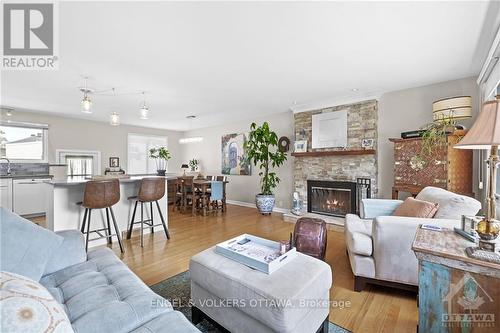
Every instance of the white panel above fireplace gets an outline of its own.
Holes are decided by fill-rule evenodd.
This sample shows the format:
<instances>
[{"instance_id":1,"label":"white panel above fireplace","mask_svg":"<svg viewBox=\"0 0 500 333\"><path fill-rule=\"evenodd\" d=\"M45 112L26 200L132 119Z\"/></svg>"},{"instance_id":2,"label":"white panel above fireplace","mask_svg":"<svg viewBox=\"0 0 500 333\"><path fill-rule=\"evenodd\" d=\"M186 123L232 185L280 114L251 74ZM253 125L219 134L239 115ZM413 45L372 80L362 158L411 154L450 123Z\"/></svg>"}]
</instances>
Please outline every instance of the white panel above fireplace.
<instances>
[{"instance_id":1,"label":"white panel above fireplace","mask_svg":"<svg viewBox=\"0 0 500 333\"><path fill-rule=\"evenodd\" d=\"M347 110L343 110L341 111L331 112L312 115L312 148L333 148L338 147L345 148L347 145Z\"/></svg>"}]
</instances>

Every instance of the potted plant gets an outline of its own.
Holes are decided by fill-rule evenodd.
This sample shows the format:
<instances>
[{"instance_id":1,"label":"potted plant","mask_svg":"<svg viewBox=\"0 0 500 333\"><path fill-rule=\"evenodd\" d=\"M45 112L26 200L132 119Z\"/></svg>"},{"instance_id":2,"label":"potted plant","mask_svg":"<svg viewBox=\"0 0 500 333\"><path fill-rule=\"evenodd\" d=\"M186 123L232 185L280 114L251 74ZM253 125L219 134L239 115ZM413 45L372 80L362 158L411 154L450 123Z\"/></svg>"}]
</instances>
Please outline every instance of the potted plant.
<instances>
[{"instance_id":1,"label":"potted plant","mask_svg":"<svg viewBox=\"0 0 500 333\"><path fill-rule=\"evenodd\" d=\"M198 171L199 163L197 159L191 159L189 162L190 171L193 172L194 172Z\"/></svg>"},{"instance_id":2,"label":"potted plant","mask_svg":"<svg viewBox=\"0 0 500 333\"><path fill-rule=\"evenodd\" d=\"M271 171L271 168L280 167L286 160L286 154L278 150L278 137L276 133L270 130L268 122L264 122L261 126L257 127L255 123L251 123L249 137L245 144L246 153L250 161L261 170L258 175L261 177L261 193L256 195L256 206L262 214L270 214L274 208L275 198L273 192L280 180L275 173Z\"/></svg>"},{"instance_id":3,"label":"potted plant","mask_svg":"<svg viewBox=\"0 0 500 333\"><path fill-rule=\"evenodd\" d=\"M168 161L171 157L170 153L166 147L159 147L155 148L151 148L149 151L149 157L153 159L155 159L157 168L157 174L160 176L165 176Z\"/></svg>"}]
</instances>

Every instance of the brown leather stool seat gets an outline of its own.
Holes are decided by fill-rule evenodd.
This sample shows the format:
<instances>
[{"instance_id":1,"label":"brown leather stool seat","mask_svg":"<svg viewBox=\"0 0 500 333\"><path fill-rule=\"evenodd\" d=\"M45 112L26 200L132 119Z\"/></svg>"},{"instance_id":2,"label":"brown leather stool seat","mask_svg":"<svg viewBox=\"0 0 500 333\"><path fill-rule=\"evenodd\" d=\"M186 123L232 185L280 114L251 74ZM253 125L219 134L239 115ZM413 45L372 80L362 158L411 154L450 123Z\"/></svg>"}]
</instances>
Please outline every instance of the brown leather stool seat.
<instances>
[{"instance_id":1,"label":"brown leather stool seat","mask_svg":"<svg viewBox=\"0 0 500 333\"><path fill-rule=\"evenodd\" d=\"M326 222L321 219L301 217L297 221L294 228L293 243L297 251L311 256L324 261L326 252L327 242L327 235Z\"/></svg>"},{"instance_id":2,"label":"brown leather stool seat","mask_svg":"<svg viewBox=\"0 0 500 333\"><path fill-rule=\"evenodd\" d=\"M154 227L157 226L162 225L167 238L170 239L170 235L165 223L165 221L158 202L165 194L165 178L161 177L150 177L141 179L138 195L127 198L130 199L136 199L131 220L127 235L127 239L131 238L134 223L141 223L140 229L141 235L141 248L143 245L144 223L151 228L151 233L154 233ZM155 202L160 217L161 223L155 225L153 217L153 202ZM144 217L144 204L148 203L150 204L150 218L145 220ZM141 203L141 221L134 221L138 203Z\"/></svg>"},{"instance_id":3,"label":"brown leather stool seat","mask_svg":"<svg viewBox=\"0 0 500 333\"><path fill-rule=\"evenodd\" d=\"M121 241L120 232L118 228L112 206L116 204L120 199L120 189L118 179L112 179L114 180L90 181L85 184L84 195L83 201L79 203L85 210L81 228L81 232L86 235L86 249L87 251L89 241L91 241L103 238L107 238L108 244L111 244L113 235L117 237L121 252L124 252L123 246ZM90 230L91 218L92 209L105 209L106 211L107 227L105 228ZM111 233L110 218L110 213L112 219L115 231L115 235ZM89 239L90 233L97 233L100 237L93 239ZM100 233L105 231L105 234Z\"/></svg>"}]
</instances>

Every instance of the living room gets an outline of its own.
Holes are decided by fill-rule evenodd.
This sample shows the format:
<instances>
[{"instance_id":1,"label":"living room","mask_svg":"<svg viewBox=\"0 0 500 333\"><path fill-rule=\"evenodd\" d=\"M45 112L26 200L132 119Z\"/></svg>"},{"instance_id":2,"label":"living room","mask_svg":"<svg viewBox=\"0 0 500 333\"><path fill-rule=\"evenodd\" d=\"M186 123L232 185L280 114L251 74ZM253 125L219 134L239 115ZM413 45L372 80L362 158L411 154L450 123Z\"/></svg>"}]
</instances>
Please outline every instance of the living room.
<instances>
[{"instance_id":1,"label":"living room","mask_svg":"<svg viewBox=\"0 0 500 333\"><path fill-rule=\"evenodd\" d=\"M1 332L498 332L500 309L500 248L496 185L500 126L496 116L500 109L500 1L351 2L138 2L2 2L2 37L0 199Z\"/></svg>"}]
</instances>

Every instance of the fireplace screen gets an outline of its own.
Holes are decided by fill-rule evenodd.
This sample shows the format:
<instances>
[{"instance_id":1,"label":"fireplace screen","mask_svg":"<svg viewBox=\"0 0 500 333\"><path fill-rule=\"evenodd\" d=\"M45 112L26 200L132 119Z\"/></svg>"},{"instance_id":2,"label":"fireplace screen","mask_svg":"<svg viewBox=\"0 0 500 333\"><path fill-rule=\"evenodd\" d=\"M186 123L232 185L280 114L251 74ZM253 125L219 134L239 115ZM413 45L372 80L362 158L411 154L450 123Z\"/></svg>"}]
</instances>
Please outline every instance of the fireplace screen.
<instances>
[{"instance_id":1,"label":"fireplace screen","mask_svg":"<svg viewBox=\"0 0 500 333\"><path fill-rule=\"evenodd\" d=\"M352 213L356 213L357 201L356 203L357 191L356 192L357 186L356 182L334 181L308 181L308 189L307 196L308 212L321 214L325 215L343 217L347 214Z\"/></svg>"}]
</instances>

